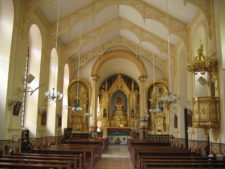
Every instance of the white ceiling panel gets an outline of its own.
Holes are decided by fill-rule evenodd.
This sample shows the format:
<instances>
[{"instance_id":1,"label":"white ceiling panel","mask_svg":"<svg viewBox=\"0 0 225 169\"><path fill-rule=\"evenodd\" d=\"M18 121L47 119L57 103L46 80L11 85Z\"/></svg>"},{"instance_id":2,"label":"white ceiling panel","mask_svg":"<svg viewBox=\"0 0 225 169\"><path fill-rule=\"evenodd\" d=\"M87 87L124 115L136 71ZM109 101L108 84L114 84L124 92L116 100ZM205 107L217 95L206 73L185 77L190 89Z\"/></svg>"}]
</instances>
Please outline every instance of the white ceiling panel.
<instances>
[{"instance_id":1,"label":"white ceiling panel","mask_svg":"<svg viewBox=\"0 0 225 169\"><path fill-rule=\"evenodd\" d=\"M198 9L194 6L188 3L184 3L184 0L143 0L147 3L163 11L176 18L186 23L190 23L195 15Z\"/></svg>"},{"instance_id":2,"label":"white ceiling panel","mask_svg":"<svg viewBox=\"0 0 225 169\"><path fill-rule=\"evenodd\" d=\"M47 19L50 23L57 21L57 15L58 5L59 3L59 8L60 18L64 17L64 16L69 14L86 5L90 3L95 0L49 0L51 1L44 4L40 7L40 9L43 14Z\"/></svg>"}]
</instances>

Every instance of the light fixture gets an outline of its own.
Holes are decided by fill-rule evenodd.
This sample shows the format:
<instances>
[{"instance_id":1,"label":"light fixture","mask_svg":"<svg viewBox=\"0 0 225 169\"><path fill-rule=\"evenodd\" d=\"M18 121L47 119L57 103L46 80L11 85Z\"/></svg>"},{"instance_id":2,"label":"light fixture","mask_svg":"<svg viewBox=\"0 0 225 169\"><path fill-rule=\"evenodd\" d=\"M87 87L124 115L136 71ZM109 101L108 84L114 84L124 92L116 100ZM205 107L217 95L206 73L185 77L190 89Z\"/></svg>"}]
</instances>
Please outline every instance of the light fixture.
<instances>
[{"instance_id":1,"label":"light fixture","mask_svg":"<svg viewBox=\"0 0 225 169\"><path fill-rule=\"evenodd\" d=\"M155 81L156 83L155 76L155 55L153 52L153 85L152 92L154 91L155 87ZM158 113L162 111L158 108L157 109L155 105L155 108L151 108L148 110L150 114L151 113ZM153 93L154 99L155 101L156 99L155 93Z\"/></svg>"},{"instance_id":2,"label":"light fixture","mask_svg":"<svg viewBox=\"0 0 225 169\"><path fill-rule=\"evenodd\" d=\"M54 102L58 100L61 100L63 98L63 94L57 91L56 90L54 87L53 88L49 90L46 93L45 91L45 95L50 101ZM59 22L59 18L60 0L58 0L58 3L57 16L56 32L56 41L55 48L57 52L58 43L57 40L58 40L58 36ZM57 68L55 65L54 72L54 79L53 81L55 85L55 76L56 68Z\"/></svg>"},{"instance_id":3,"label":"light fixture","mask_svg":"<svg viewBox=\"0 0 225 169\"><path fill-rule=\"evenodd\" d=\"M142 122L147 122L149 118L149 115L147 113L141 117L140 120Z\"/></svg>"},{"instance_id":4,"label":"light fixture","mask_svg":"<svg viewBox=\"0 0 225 169\"><path fill-rule=\"evenodd\" d=\"M177 103L178 101L178 97L177 96L172 94L169 92L168 93L168 94L163 97L162 100L164 102L170 105L173 104Z\"/></svg>"},{"instance_id":5,"label":"light fixture","mask_svg":"<svg viewBox=\"0 0 225 169\"><path fill-rule=\"evenodd\" d=\"M178 97L174 94L173 94L170 92L168 92L167 95L165 95L162 99L162 101L170 106L172 104L173 104L177 103L178 99ZM169 89L170 91L171 81L171 69L170 71L171 67L170 69L171 65L170 52L170 32L168 27L168 42L167 40L168 44L168 74L169 72L168 77L168 83ZM167 24L169 24L168 15L169 11L168 4L168 0L167 1Z\"/></svg>"},{"instance_id":6,"label":"light fixture","mask_svg":"<svg viewBox=\"0 0 225 169\"><path fill-rule=\"evenodd\" d=\"M50 100L55 102L57 100L61 100L63 98L63 94L62 94L59 92L54 89L56 88L52 88L52 89L47 91L46 93L45 91L45 96Z\"/></svg>"},{"instance_id":7,"label":"light fixture","mask_svg":"<svg viewBox=\"0 0 225 169\"><path fill-rule=\"evenodd\" d=\"M193 61L189 64L188 65L188 71L192 72L196 75L199 72L203 75L208 72L208 73L213 72L217 64L217 60L214 59L214 58L206 56L203 53L203 44L201 44L199 49L198 50L198 55L194 57Z\"/></svg>"},{"instance_id":8,"label":"light fixture","mask_svg":"<svg viewBox=\"0 0 225 169\"><path fill-rule=\"evenodd\" d=\"M76 98L77 104L76 102L73 108L72 106L72 110L76 112L81 112L83 109L80 105L79 93L80 89L80 81L79 83L80 75L80 63L81 47L81 38L82 34L81 30L82 31L81 27L81 23L80 21L79 27L79 35L80 33L79 42L78 58L77 71L77 78L78 80L76 86ZM82 8L80 11L80 19L81 21L82 15ZM85 113L85 116L90 117L91 115L92 114L88 115L88 113Z\"/></svg>"},{"instance_id":9,"label":"light fixture","mask_svg":"<svg viewBox=\"0 0 225 169\"><path fill-rule=\"evenodd\" d=\"M85 113L84 115L87 117L91 117L93 115L90 113Z\"/></svg>"}]
</instances>

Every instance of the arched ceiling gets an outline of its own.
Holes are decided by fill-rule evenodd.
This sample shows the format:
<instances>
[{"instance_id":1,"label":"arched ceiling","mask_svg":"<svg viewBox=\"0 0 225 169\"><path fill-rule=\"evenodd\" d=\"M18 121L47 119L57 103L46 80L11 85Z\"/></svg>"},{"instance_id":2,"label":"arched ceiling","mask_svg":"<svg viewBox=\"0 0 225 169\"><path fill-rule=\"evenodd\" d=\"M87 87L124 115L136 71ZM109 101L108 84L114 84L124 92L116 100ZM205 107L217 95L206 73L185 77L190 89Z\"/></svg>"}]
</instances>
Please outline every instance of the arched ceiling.
<instances>
[{"instance_id":1,"label":"arched ceiling","mask_svg":"<svg viewBox=\"0 0 225 169\"><path fill-rule=\"evenodd\" d=\"M173 47L181 42L185 42L187 37L187 27L202 9L198 5L198 0L41 0L35 4L36 8L44 17L49 24L53 35L56 35L57 15L58 3L59 5L59 38L65 48L65 56L75 58L79 55L83 55L88 52L114 38L120 36L134 43L150 53L155 53L159 59L168 60L168 42L170 45L170 49L173 50Z\"/></svg>"}]
</instances>

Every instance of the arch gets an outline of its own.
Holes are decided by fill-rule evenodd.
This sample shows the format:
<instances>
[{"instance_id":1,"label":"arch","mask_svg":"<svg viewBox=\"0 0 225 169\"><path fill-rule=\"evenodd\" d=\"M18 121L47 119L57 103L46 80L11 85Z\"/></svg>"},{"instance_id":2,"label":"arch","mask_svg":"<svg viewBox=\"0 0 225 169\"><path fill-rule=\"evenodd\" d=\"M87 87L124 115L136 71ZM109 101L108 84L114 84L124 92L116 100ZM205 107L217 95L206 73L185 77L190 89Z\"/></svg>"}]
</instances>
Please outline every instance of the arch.
<instances>
[{"instance_id":1,"label":"arch","mask_svg":"<svg viewBox=\"0 0 225 169\"><path fill-rule=\"evenodd\" d=\"M58 72L58 54L56 49L54 47L51 51L50 58L49 75L49 90L51 90L55 89L57 91ZM55 131L56 123L56 103L54 102L49 101L48 103L47 120L47 125L48 135L56 135L56 129Z\"/></svg>"},{"instance_id":2,"label":"arch","mask_svg":"<svg viewBox=\"0 0 225 169\"><path fill-rule=\"evenodd\" d=\"M63 107L62 105L62 130L63 133L63 129L66 128L67 128L68 116L68 110L64 108L64 106L68 106L68 94L67 90L69 85L69 78L70 80L69 75L70 77L69 72L69 68L68 64L65 64L64 66L64 70L63 85L63 95L64 95L62 103Z\"/></svg>"},{"instance_id":3,"label":"arch","mask_svg":"<svg viewBox=\"0 0 225 169\"><path fill-rule=\"evenodd\" d=\"M69 83L68 90L69 91L71 87L72 87L74 83L79 82L83 83L85 85L89 92L89 98L91 98L90 93L91 95L91 86L88 80L83 78L78 78L80 79L76 78L74 79Z\"/></svg>"},{"instance_id":4,"label":"arch","mask_svg":"<svg viewBox=\"0 0 225 169\"><path fill-rule=\"evenodd\" d=\"M8 76L10 61L11 47L12 37L14 22L14 9L13 0L9 0L5 1L6 0L0 0L0 52L0 75L1 79L0 88L0 95L2 99L1 98L0 107L0 124L1 122L2 126L0 129L0 139L6 139L6 135L5 128L6 126L5 121L6 114L5 116L6 105L6 101L8 85Z\"/></svg>"},{"instance_id":5,"label":"arch","mask_svg":"<svg viewBox=\"0 0 225 169\"><path fill-rule=\"evenodd\" d=\"M27 65L25 74L25 78L26 80L28 74L32 74L35 78L31 83L25 83L25 85L34 89L39 86L40 80L39 82L40 74L41 57L42 49L42 38L41 33L39 28L36 24L32 24L30 28L29 33L29 48L27 61L26 65ZM24 110L25 117L24 122L24 126L29 129L31 136L36 136L37 128L37 119L38 113L37 115L38 105L39 89L32 94L33 95L26 94L25 101L25 112Z\"/></svg>"},{"instance_id":6,"label":"arch","mask_svg":"<svg viewBox=\"0 0 225 169\"><path fill-rule=\"evenodd\" d=\"M162 83L167 89L168 91L168 82L165 80L155 80L151 81L147 86L147 90L148 89L155 83Z\"/></svg>"},{"instance_id":7,"label":"arch","mask_svg":"<svg viewBox=\"0 0 225 169\"><path fill-rule=\"evenodd\" d=\"M69 84L68 91L68 105L70 108L68 112L68 127L72 128L72 131L78 131L87 132L89 129L90 125L89 118L91 116L86 116L86 113L89 113L90 103L90 84L86 79L80 78L79 79L75 79ZM72 109L77 106L83 108L79 111L79 115L74 115L74 110L76 113L76 109Z\"/></svg>"},{"instance_id":8,"label":"arch","mask_svg":"<svg viewBox=\"0 0 225 169\"><path fill-rule=\"evenodd\" d=\"M92 70L92 75L97 75L100 68L106 61L117 58L122 58L127 59L134 63L137 67L138 68L141 75L139 76L147 76L147 72L145 67L142 61L136 56L132 53L131 53L127 51L119 50L117 51L111 51L100 56L94 64Z\"/></svg>"}]
</instances>

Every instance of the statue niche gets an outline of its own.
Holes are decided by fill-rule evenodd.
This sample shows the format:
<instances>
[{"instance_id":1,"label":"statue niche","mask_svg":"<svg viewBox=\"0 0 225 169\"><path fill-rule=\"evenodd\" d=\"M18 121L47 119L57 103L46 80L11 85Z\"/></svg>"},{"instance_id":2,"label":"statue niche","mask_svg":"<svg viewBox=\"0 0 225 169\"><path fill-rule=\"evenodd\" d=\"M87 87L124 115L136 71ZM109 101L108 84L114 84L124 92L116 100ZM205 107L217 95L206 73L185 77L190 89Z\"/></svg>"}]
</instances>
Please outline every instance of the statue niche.
<instances>
[{"instance_id":1,"label":"statue niche","mask_svg":"<svg viewBox=\"0 0 225 169\"><path fill-rule=\"evenodd\" d=\"M152 134L167 134L169 129L169 113L167 105L164 104L162 100L162 97L166 95L168 93L168 89L167 88L163 83L159 82L156 82L150 86L148 90L148 109L154 109L158 111L154 113L151 113L149 125L149 129Z\"/></svg>"},{"instance_id":2,"label":"statue niche","mask_svg":"<svg viewBox=\"0 0 225 169\"><path fill-rule=\"evenodd\" d=\"M88 123L89 119L84 114L88 112L89 102L89 93L88 86L84 83L80 81L75 80L69 85L68 90L68 108L69 106L68 112L69 116L68 117L68 127L71 128L73 133L84 133L88 132L89 128L89 124ZM75 107L79 107L83 109L79 111L75 111Z\"/></svg>"},{"instance_id":3,"label":"statue niche","mask_svg":"<svg viewBox=\"0 0 225 169\"><path fill-rule=\"evenodd\" d=\"M126 120L127 116L126 114L127 110L127 98L123 91L119 90L115 92L112 96L111 106L113 114L113 120Z\"/></svg>"}]
</instances>

